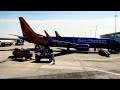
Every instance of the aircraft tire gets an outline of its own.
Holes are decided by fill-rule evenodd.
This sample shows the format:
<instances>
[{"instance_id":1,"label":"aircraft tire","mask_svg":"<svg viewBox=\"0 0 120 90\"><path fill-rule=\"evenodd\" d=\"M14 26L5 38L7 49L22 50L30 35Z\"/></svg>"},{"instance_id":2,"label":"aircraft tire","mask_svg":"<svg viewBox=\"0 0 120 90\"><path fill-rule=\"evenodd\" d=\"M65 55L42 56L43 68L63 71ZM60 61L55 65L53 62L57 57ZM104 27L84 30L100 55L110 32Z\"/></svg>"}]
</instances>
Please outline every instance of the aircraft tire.
<instances>
[{"instance_id":1,"label":"aircraft tire","mask_svg":"<svg viewBox=\"0 0 120 90\"><path fill-rule=\"evenodd\" d=\"M40 59L36 59L36 62L40 62Z\"/></svg>"}]
</instances>

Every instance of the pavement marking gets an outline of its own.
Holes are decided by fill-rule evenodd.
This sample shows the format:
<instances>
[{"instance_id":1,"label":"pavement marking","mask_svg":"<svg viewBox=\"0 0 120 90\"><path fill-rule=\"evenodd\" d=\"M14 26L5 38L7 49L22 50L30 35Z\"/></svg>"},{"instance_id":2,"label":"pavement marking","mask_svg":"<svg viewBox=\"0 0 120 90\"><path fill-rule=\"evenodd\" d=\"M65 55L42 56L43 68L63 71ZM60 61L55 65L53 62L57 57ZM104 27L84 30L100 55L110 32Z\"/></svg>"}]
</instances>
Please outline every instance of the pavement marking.
<instances>
[{"instance_id":1,"label":"pavement marking","mask_svg":"<svg viewBox=\"0 0 120 90\"><path fill-rule=\"evenodd\" d=\"M75 55L72 57L77 61L78 61L80 65L83 69L85 72L86 76L89 76L84 66L77 56Z\"/></svg>"},{"instance_id":2,"label":"pavement marking","mask_svg":"<svg viewBox=\"0 0 120 90\"><path fill-rule=\"evenodd\" d=\"M83 65L82 64L79 59L80 58L78 58L74 56L73 56L76 61L78 60L81 65L86 72L86 69L84 68L86 68L98 71L111 74L120 76L120 74L118 73L111 72L104 70L94 68L88 67L87 67ZM117 58L118 58L118 57L117 56Z\"/></svg>"},{"instance_id":3,"label":"pavement marking","mask_svg":"<svg viewBox=\"0 0 120 90\"><path fill-rule=\"evenodd\" d=\"M105 70L97 69L89 67L84 67L86 68L98 71L111 74L118 75L120 76L120 74L118 73L110 72Z\"/></svg>"},{"instance_id":4,"label":"pavement marking","mask_svg":"<svg viewBox=\"0 0 120 90\"><path fill-rule=\"evenodd\" d=\"M120 57L120 56L115 56L117 57L111 57L113 58L109 57L101 59L94 59L97 60L110 60L119 59ZM103 57L104 57L104 56L103 55Z\"/></svg>"},{"instance_id":5,"label":"pavement marking","mask_svg":"<svg viewBox=\"0 0 120 90\"><path fill-rule=\"evenodd\" d=\"M1 63L5 63L3 62L12 61L10 59L6 59L1 61L0 62Z\"/></svg>"}]
</instances>

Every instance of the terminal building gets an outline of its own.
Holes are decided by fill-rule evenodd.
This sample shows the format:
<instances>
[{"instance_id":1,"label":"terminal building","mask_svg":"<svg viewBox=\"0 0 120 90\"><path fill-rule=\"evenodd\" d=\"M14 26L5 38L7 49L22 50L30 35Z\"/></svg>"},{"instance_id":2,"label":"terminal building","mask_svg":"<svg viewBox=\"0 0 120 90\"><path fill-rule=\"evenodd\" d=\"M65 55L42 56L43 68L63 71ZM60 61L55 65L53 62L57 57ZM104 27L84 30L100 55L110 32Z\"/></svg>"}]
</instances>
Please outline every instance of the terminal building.
<instances>
[{"instance_id":1,"label":"terminal building","mask_svg":"<svg viewBox=\"0 0 120 90\"><path fill-rule=\"evenodd\" d=\"M120 32L115 32L117 33L112 33L101 35L99 36L102 38L116 38L114 37L119 38L120 38Z\"/></svg>"}]
</instances>

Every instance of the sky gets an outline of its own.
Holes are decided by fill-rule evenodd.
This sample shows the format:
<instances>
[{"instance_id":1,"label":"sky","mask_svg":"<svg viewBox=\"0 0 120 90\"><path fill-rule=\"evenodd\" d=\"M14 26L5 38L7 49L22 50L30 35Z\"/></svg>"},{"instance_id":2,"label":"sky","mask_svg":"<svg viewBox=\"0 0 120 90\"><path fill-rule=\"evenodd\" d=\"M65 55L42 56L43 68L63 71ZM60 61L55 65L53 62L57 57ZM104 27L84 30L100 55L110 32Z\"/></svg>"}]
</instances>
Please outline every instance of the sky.
<instances>
[{"instance_id":1,"label":"sky","mask_svg":"<svg viewBox=\"0 0 120 90\"><path fill-rule=\"evenodd\" d=\"M40 34L45 35L44 30L46 30L50 35L51 36L55 36L55 31L59 31L57 32L62 36L87 37L99 37L104 34L111 33L115 32L115 15L117 15L116 20L116 32L120 32L120 11L0 11L0 38L4 37L17 38L14 36L7 35L10 34L22 35L21 29L18 17L23 17L35 32ZM96 31L96 36L95 34Z\"/></svg>"}]
</instances>

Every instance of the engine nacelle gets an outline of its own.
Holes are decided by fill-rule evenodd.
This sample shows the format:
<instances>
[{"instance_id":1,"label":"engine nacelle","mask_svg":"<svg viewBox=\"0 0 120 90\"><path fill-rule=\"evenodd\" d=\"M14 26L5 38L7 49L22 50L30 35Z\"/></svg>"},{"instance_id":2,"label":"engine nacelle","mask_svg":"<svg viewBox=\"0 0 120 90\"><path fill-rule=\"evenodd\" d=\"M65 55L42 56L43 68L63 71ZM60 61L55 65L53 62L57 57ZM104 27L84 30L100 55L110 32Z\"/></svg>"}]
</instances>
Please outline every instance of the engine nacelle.
<instances>
[{"instance_id":1,"label":"engine nacelle","mask_svg":"<svg viewBox=\"0 0 120 90\"><path fill-rule=\"evenodd\" d=\"M77 49L77 51L89 51L89 46L90 48L89 44L79 44L77 45L76 45L75 49Z\"/></svg>"}]
</instances>

